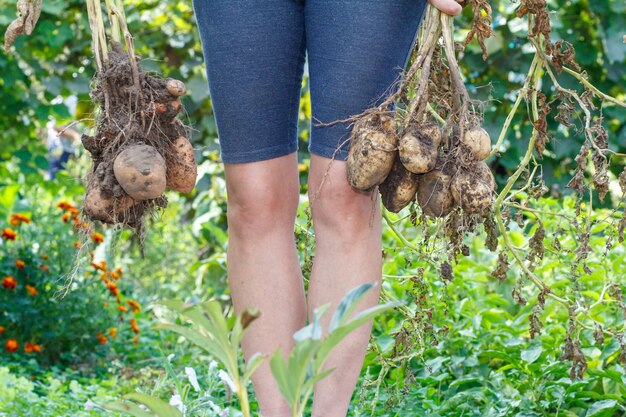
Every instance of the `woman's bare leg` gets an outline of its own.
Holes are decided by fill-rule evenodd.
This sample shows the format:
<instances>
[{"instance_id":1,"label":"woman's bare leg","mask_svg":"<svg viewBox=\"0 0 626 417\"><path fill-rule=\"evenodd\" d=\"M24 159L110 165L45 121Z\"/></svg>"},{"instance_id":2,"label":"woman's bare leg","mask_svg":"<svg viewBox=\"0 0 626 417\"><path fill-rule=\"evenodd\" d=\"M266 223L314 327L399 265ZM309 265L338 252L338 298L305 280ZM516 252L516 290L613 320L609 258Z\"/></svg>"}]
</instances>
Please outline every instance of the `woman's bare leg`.
<instances>
[{"instance_id":1,"label":"woman's bare leg","mask_svg":"<svg viewBox=\"0 0 626 417\"><path fill-rule=\"evenodd\" d=\"M238 313L248 306L258 308L261 315L250 327L242 343L244 354L247 360L256 351L271 356L278 347L287 356L293 345L292 334L305 325L306 314L305 299L302 277L294 240L294 224L299 198L299 183L296 153L262 162L225 165L225 170L228 198L229 243L227 256L229 282L234 308ZM276 417L291 416L288 405L277 388L267 361L252 376L253 384L263 417Z\"/></svg>"},{"instance_id":2,"label":"woman's bare leg","mask_svg":"<svg viewBox=\"0 0 626 417\"><path fill-rule=\"evenodd\" d=\"M331 308L324 319L327 326L338 303L347 292L360 284L380 281L382 264L381 233L381 218L378 194L359 192L350 187L347 181L345 162L334 160L329 167L330 159L312 155L309 182L309 190L316 243L316 250L308 294L309 316L313 309L330 302ZM362 326L338 345L328 359L326 368L335 368L334 372L315 386L312 417L345 417L363 362L371 332L371 323ZM361 301L358 311L378 304L379 285ZM323 185L319 194L315 196L323 180Z\"/></svg>"}]
</instances>

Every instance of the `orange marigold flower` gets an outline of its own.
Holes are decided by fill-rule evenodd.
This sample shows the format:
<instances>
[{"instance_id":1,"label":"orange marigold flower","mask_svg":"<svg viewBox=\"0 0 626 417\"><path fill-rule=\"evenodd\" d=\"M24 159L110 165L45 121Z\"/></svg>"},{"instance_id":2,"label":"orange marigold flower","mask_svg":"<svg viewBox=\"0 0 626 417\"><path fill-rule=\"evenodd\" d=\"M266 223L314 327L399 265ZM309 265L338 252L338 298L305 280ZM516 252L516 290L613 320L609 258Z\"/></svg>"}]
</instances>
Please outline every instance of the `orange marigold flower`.
<instances>
[{"instance_id":1,"label":"orange marigold flower","mask_svg":"<svg viewBox=\"0 0 626 417\"><path fill-rule=\"evenodd\" d=\"M38 292L36 288L30 285L26 285L25 287L28 293L32 296L34 296L38 294Z\"/></svg>"},{"instance_id":2,"label":"orange marigold flower","mask_svg":"<svg viewBox=\"0 0 626 417\"><path fill-rule=\"evenodd\" d=\"M4 334L5 332L5 328L4 326L0 326L0 334Z\"/></svg>"},{"instance_id":3,"label":"orange marigold flower","mask_svg":"<svg viewBox=\"0 0 626 417\"><path fill-rule=\"evenodd\" d=\"M133 341L134 344L138 344L139 342L139 336L135 335L137 336L134 336Z\"/></svg>"},{"instance_id":4,"label":"orange marigold flower","mask_svg":"<svg viewBox=\"0 0 626 417\"><path fill-rule=\"evenodd\" d=\"M79 230L81 229L83 230L87 230L89 229L89 225L87 223L83 222L75 221L74 223L74 227Z\"/></svg>"},{"instance_id":5,"label":"orange marigold flower","mask_svg":"<svg viewBox=\"0 0 626 417\"><path fill-rule=\"evenodd\" d=\"M67 212L75 216L76 216L81 213L80 212L77 208L73 207L71 207L67 209Z\"/></svg>"},{"instance_id":6,"label":"orange marigold flower","mask_svg":"<svg viewBox=\"0 0 626 417\"><path fill-rule=\"evenodd\" d=\"M9 228L4 228L2 231L1 235L3 239L11 240L15 240L17 235L17 234L13 229Z\"/></svg>"},{"instance_id":7,"label":"orange marigold flower","mask_svg":"<svg viewBox=\"0 0 626 417\"><path fill-rule=\"evenodd\" d=\"M102 234L95 232L91 234L92 241L97 244L101 243L104 241L104 237Z\"/></svg>"},{"instance_id":8,"label":"orange marigold flower","mask_svg":"<svg viewBox=\"0 0 626 417\"><path fill-rule=\"evenodd\" d=\"M49 267L47 265L43 264L42 265L41 263L40 268L47 273L49 273Z\"/></svg>"},{"instance_id":9,"label":"orange marigold flower","mask_svg":"<svg viewBox=\"0 0 626 417\"><path fill-rule=\"evenodd\" d=\"M41 351L40 345L34 344L36 343L27 342L24 346L24 352L27 353L37 353Z\"/></svg>"},{"instance_id":10,"label":"orange marigold flower","mask_svg":"<svg viewBox=\"0 0 626 417\"><path fill-rule=\"evenodd\" d=\"M136 300L127 300L127 304L131 307L132 311L136 313L137 312L141 311L141 308L139 304Z\"/></svg>"},{"instance_id":11,"label":"orange marigold flower","mask_svg":"<svg viewBox=\"0 0 626 417\"><path fill-rule=\"evenodd\" d=\"M10 218L10 219L9 223L14 226L18 226L22 223L26 223L26 224L30 223L31 220L26 216L21 214L12 214Z\"/></svg>"},{"instance_id":12,"label":"orange marigold flower","mask_svg":"<svg viewBox=\"0 0 626 417\"><path fill-rule=\"evenodd\" d=\"M102 333L98 333L97 336L99 343L103 344L103 345L107 343L108 341L108 339Z\"/></svg>"},{"instance_id":13,"label":"orange marigold flower","mask_svg":"<svg viewBox=\"0 0 626 417\"><path fill-rule=\"evenodd\" d=\"M7 276L3 278L2 282L2 286L7 289L11 289L11 290L15 288L17 284L17 282L15 278L11 276Z\"/></svg>"},{"instance_id":14,"label":"orange marigold flower","mask_svg":"<svg viewBox=\"0 0 626 417\"><path fill-rule=\"evenodd\" d=\"M8 339L5 344L5 350L8 352L15 352L18 350L19 346L19 345L16 339Z\"/></svg>"},{"instance_id":15,"label":"orange marigold flower","mask_svg":"<svg viewBox=\"0 0 626 417\"><path fill-rule=\"evenodd\" d=\"M43 254L42 254L38 257L41 259L45 261L48 261L49 259L49 257L47 255Z\"/></svg>"},{"instance_id":16,"label":"orange marigold flower","mask_svg":"<svg viewBox=\"0 0 626 417\"><path fill-rule=\"evenodd\" d=\"M119 274L115 271L109 271L109 275L115 280L119 280Z\"/></svg>"},{"instance_id":17,"label":"orange marigold flower","mask_svg":"<svg viewBox=\"0 0 626 417\"><path fill-rule=\"evenodd\" d=\"M63 214L61 218L64 223L68 223L71 217L72 217L71 213L67 213L67 212Z\"/></svg>"},{"instance_id":18,"label":"orange marigold flower","mask_svg":"<svg viewBox=\"0 0 626 417\"><path fill-rule=\"evenodd\" d=\"M139 334L139 328L137 323L135 319L133 318L130 319L130 324L132 329L134 333Z\"/></svg>"},{"instance_id":19,"label":"orange marigold flower","mask_svg":"<svg viewBox=\"0 0 626 417\"><path fill-rule=\"evenodd\" d=\"M107 267L106 261L103 260L99 262L92 262L91 265L93 267L97 270L100 270L104 272L106 271Z\"/></svg>"},{"instance_id":20,"label":"orange marigold flower","mask_svg":"<svg viewBox=\"0 0 626 417\"><path fill-rule=\"evenodd\" d=\"M70 202L66 201L62 201L58 203L57 208L64 210L68 210L74 208L74 207Z\"/></svg>"},{"instance_id":21,"label":"orange marigold flower","mask_svg":"<svg viewBox=\"0 0 626 417\"><path fill-rule=\"evenodd\" d=\"M25 267L25 262L20 260L16 260L15 263L15 265L18 269L23 270Z\"/></svg>"},{"instance_id":22,"label":"orange marigold flower","mask_svg":"<svg viewBox=\"0 0 626 417\"><path fill-rule=\"evenodd\" d=\"M73 244L74 247L78 249L82 247L82 243L78 241L75 241Z\"/></svg>"},{"instance_id":23,"label":"orange marigold flower","mask_svg":"<svg viewBox=\"0 0 626 417\"><path fill-rule=\"evenodd\" d=\"M122 268L121 267L117 267L115 271L118 275L118 276L122 276L123 274Z\"/></svg>"},{"instance_id":24,"label":"orange marigold flower","mask_svg":"<svg viewBox=\"0 0 626 417\"><path fill-rule=\"evenodd\" d=\"M128 308L122 305L118 305L117 308L119 311L124 312L128 312Z\"/></svg>"},{"instance_id":25,"label":"orange marigold flower","mask_svg":"<svg viewBox=\"0 0 626 417\"><path fill-rule=\"evenodd\" d=\"M107 287L111 293L112 295L117 296L119 295L119 290L116 284L112 282L108 282Z\"/></svg>"},{"instance_id":26,"label":"orange marigold flower","mask_svg":"<svg viewBox=\"0 0 626 417\"><path fill-rule=\"evenodd\" d=\"M103 307L106 308L109 306L109 303L106 301L103 302Z\"/></svg>"},{"instance_id":27,"label":"orange marigold flower","mask_svg":"<svg viewBox=\"0 0 626 417\"><path fill-rule=\"evenodd\" d=\"M116 338L117 336L117 328L113 327L111 328L109 328L108 331L109 335L113 338Z\"/></svg>"}]
</instances>

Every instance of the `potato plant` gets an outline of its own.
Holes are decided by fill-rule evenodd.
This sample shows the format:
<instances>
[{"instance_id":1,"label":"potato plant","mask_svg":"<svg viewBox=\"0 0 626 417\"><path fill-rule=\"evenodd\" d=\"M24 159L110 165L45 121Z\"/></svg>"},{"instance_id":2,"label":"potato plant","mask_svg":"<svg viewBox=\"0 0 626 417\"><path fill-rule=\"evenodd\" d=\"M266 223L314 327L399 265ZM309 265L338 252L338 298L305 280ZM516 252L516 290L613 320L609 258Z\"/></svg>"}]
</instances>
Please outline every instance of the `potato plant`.
<instances>
[{"instance_id":1,"label":"potato plant","mask_svg":"<svg viewBox=\"0 0 626 417\"><path fill-rule=\"evenodd\" d=\"M534 54L523 86L492 148L488 133L480 126L483 104L471 98L462 81L456 58L457 45L454 41L452 21L431 8L423 24L413 60L397 90L380 105L350 119L355 122L350 143L352 157L348 174L351 179L368 175L372 165L388 175L369 176L371 181L360 179L361 189L368 190L378 185L384 205L393 213L412 203L408 215L398 219L387 213L384 218L399 240L421 260L425 258L437 265L443 282L453 280L453 266L471 253L466 241L468 234L485 232L485 247L499 255L492 276L502 280L513 265L521 270L511 296L520 306L529 303L520 290L527 283L534 285L537 300L529 316L530 339L540 336L544 325L541 316L547 302L556 302L567 312L562 359L570 363L570 378L582 378L588 361L581 348L580 331L592 331L601 345L608 336L621 345L620 361L626 362L626 338L623 325L606 323L594 316L591 310L604 303L624 304L618 275L608 275L597 298L586 295L579 283L606 265L587 262L593 250L589 240L601 229L605 253L622 250L626 225L623 197L626 191L626 169L622 168L625 155L611 148L603 114L605 108L626 107L626 103L601 91L591 83L575 57L575 46L563 40L552 41L550 11L546 0L521 0L516 14L527 21L527 35ZM550 190L541 175L546 148L555 133L548 130L550 116L559 123L559 127L583 138L574 173L567 186L574 191L576 205L574 215L532 207ZM484 160L500 156L501 146L510 133L511 121L525 110L533 126L527 147L513 172L498 190L493 174ZM549 250L565 250L575 255L568 266L572 286L551 287L536 271ZM475 19L464 44L476 37L487 59L486 41L491 35L491 6L484 0L469 1ZM387 132L386 147L370 145L365 153L362 149L370 135L362 126L363 121L383 118L395 121L396 131ZM548 236L541 220L547 216L567 218L560 232L577 236L575 247L565 248L559 245L559 236ZM594 216L594 197L603 201L612 182L623 196L613 203L613 211L605 217ZM395 225L403 219L415 225L417 236L429 242L429 251L419 250ZM520 242L512 237L513 222L529 235L527 241ZM400 161L406 170L418 175L412 179L404 172L400 175L393 162L399 149ZM579 83L579 89L567 88L562 85L568 77ZM372 150L386 153L387 158L367 159ZM619 177L611 179L609 172L612 165L618 167ZM413 322L412 312L407 310L405 318ZM408 189L416 198L405 198ZM536 227L525 227L527 222L536 223Z\"/></svg>"}]
</instances>

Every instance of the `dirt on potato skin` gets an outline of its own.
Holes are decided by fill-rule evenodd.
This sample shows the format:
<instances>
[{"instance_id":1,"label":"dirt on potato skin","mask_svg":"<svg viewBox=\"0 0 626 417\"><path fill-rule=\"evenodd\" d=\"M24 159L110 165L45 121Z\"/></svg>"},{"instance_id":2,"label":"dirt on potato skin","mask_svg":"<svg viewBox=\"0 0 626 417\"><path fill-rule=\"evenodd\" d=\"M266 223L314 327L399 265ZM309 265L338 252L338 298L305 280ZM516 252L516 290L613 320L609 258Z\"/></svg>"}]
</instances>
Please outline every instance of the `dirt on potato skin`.
<instances>
[{"instance_id":1,"label":"dirt on potato skin","mask_svg":"<svg viewBox=\"0 0 626 417\"><path fill-rule=\"evenodd\" d=\"M187 129L176 116L183 110L179 97L168 92L167 87L168 80L150 75L137 66L137 84L133 78L133 67L128 55L119 44L114 43L109 54L109 60L103 71L96 75L91 95L98 108L95 126L95 132L91 135L83 135L82 140L84 147L92 156L93 164L87 178L88 194L93 187L98 187L101 199L122 200L126 194L115 177L113 166L116 157L127 147L142 144L152 146L165 159L167 164L180 162L171 158L178 158L168 150L172 143L181 136L188 137ZM95 218L85 211L87 219L119 224L135 229L141 229L146 215L168 204L164 195L151 200L137 201L133 206L121 213L114 213L106 219Z\"/></svg>"},{"instance_id":2,"label":"dirt on potato skin","mask_svg":"<svg viewBox=\"0 0 626 417\"><path fill-rule=\"evenodd\" d=\"M352 187L364 191L370 190L384 181L393 167L398 145L397 128L394 118L387 115L376 113L363 118L355 123L351 135L347 161L348 180Z\"/></svg>"},{"instance_id":3,"label":"dirt on potato skin","mask_svg":"<svg viewBox=\"0 0 626 417\"><path fill-rule=\"evenodd\" d=\"M402 163L398 154L391 171L383 183L379 187L380 192L383 204L389 211L397 213L405 207L409 205L415 199L419 184L419 176L406 169Z\"/></svg>"}]
</instances>

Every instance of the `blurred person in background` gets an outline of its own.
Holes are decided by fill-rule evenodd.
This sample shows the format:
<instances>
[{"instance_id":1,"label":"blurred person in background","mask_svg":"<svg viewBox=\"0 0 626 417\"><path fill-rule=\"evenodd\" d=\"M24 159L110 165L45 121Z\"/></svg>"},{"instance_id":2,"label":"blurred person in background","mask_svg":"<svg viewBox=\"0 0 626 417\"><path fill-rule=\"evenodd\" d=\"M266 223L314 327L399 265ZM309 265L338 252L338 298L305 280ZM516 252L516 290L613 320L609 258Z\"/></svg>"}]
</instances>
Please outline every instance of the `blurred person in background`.
<instances>
[{"instance_id":1,"label":"blurred person in background","mask_svg":"<svg viewBox=\"0 0 626 417\"><path fill-rule=\"evenodd\" d=\"M47 148L47 154L49 165L47 179L54 179L56 175L60 170L64 169L69 159L74 155L76 150L75 143L80 140L80 133L69 125L59 125L55 119L51 119L46 125L47 131L47 138L46 142ZM77 96L72 95L62 100L73 118L76 112L78 100Z\"/></svg>"}]
</instances>

